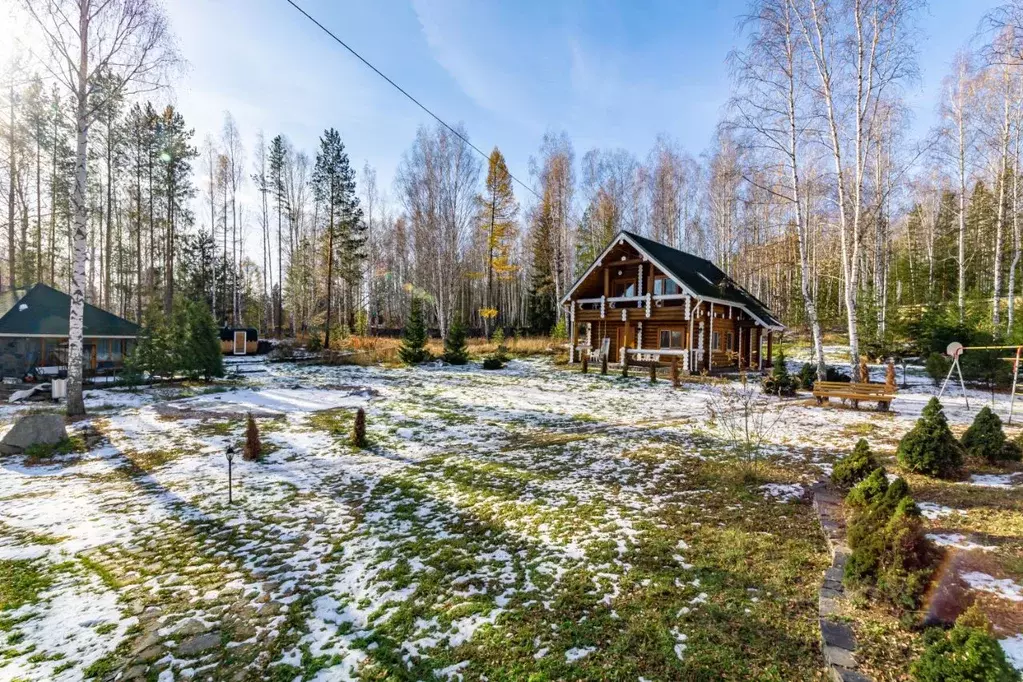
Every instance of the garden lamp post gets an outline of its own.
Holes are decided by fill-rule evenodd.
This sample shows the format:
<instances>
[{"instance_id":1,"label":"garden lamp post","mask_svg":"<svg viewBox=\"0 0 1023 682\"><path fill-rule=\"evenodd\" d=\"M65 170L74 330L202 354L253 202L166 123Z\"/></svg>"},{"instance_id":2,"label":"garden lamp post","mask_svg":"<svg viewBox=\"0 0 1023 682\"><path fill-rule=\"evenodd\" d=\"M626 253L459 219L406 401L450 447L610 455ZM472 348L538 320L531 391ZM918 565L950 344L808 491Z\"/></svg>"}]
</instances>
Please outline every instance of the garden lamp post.
<instances>
[{"instance_id":1,"label":"garden lamp post","mask_svg":"<svg viewBox=\"0 0 1023 682\"><path fill-rule=\"evenodd\" d=\"M229 445L225 453L228 465L228 505L232 504L232 465L234 454L234 447Z\"/></svg>"}]
</instances>

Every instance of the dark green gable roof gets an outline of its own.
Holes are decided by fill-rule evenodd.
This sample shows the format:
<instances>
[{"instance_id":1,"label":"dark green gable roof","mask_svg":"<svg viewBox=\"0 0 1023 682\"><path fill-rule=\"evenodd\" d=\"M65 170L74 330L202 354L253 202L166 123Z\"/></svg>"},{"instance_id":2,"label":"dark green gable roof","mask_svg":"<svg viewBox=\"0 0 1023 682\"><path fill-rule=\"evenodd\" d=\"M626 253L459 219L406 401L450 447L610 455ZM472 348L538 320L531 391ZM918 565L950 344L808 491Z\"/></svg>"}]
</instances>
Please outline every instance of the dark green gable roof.
<instances>
[{"instance_id":1,"label":"dark green gable roof","mask_svg":"<svg viewBox=\"0 0 1023 682\"><path fill-rule=\"evenodd\" d=\"M670 275L692 294L702 299L709 299L715 302L723 302L741 307L767 327L784 328L782 324L764 304L728 276L710 261L663 244L631 232L621 230L612 241L607 250L623 237L658 265L666 274ZM563 300L567 300L572 291L581 283L596 263L587 272L577 280Z\"/></svg>"},{"instance_id":2,"label":"dark green gable roof","mask_svg":"<svg viewBox=\"0 0 1023 682\"><path fill-rule=\"evenodd\" d=\"M68 337L70 298L67 294L41 283L26 289L15 289L0 293L0 336L39 336ZM86 303L84 317L84 337L138 337L141 328L134 323L90 304Z\"/></svg>"},{"instance_id":3,"label":"dark green gable roof","mask_svg":"<svg viewBox=\"0 0 1023 682\"><path fill-rule=\"evenodd\" d=\"M783 326L768 309L769 308L729 277L712 262L633 233L622 231L653 259L657 261L675 277L701 298L715 298L734 303L741 306L768 326Z\"/></svg>"}]
</instances>

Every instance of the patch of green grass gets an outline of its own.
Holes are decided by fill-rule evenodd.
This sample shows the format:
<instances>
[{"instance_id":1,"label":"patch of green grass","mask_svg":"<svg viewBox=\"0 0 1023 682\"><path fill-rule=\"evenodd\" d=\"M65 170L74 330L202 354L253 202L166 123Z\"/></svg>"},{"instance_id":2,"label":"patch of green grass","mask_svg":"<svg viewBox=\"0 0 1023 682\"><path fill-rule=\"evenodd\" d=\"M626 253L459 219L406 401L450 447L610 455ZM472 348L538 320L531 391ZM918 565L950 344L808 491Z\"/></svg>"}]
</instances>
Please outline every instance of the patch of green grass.
<instances>
[{"instance_id":1,"label":"patch of green grass","mask_svg":"<svg viewBox=\"0 0 1023 682\"><path fill-rule=\"evenodd\" d=\"M65 438L54 444L36 443L25 450L26 463L32 465L47 462L55 457L78 453L87 452L87 447L84 438L78 434Z\"/></svg>"},{"instance_id":2,"label":"patch of green grass","mask_svg":"<svg viewBox=\"0 0 1023 682\"><path fill-rule=\"evenodd\" d=\"M39 593L49 588L53 581L50 572L41 560L0 560L0 611L15 609L27 603L37 602Z\"/></svg>"},{"instance_id":3,"label":"patch of green grass","mask_svg":"<svg viewBox=\"0 0 1023 682\"><path fill-rule=\"evenodd\" d=\"M118 591L123 587L123 583L115 577L111 571L90 557L80 555L79 559L82 565L97 575L107 587L114 591Z\"/></svg>"},{"instance_id":4,"label":"patch of green grass","mask_svg":"<svg viewBox=\"0 0 1023 682\"><path fill-rule=\"evenodd\" d=\"M350 437L354 423L354 411L344 408L334 408L311 413L307 418L307 422L312 428L324 431L339 439L346 439Z\"/></svg>"}]
</instances>

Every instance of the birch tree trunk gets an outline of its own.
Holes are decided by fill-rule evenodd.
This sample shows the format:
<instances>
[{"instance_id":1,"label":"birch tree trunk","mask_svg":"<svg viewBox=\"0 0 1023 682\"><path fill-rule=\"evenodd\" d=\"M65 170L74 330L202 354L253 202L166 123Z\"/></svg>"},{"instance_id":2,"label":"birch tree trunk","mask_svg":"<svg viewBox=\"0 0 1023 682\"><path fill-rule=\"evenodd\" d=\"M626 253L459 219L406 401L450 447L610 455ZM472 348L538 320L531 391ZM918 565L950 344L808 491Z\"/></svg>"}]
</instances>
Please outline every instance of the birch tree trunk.
<instances>
[{"instance_id":1,"label":"birch tree trunk","mask_svg":"<svg viewBox=\"0 0 1023 682\"><path fill-rule=\"evenodd\" d=\"M87 253L87 155L89 124L87 92L88 84L88 49L90 10L88 0L83 0L79 23L80 52L79 56L76 109L76 146L75 181L72 199L73 223L73 249L69 320L68 355L68 388L66 409L68 416L85 415L83 392L83 342L86 275L85 269Z\"/></svg>"}]
</instances>

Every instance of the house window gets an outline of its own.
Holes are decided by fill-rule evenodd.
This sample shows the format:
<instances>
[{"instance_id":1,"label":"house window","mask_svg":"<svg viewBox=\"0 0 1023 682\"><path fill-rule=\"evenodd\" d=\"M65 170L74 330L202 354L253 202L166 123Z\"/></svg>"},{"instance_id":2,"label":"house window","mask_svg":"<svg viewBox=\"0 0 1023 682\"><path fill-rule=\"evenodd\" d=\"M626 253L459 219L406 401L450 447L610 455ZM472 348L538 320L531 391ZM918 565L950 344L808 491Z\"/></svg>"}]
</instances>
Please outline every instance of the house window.
<instances>
[{"instance_id":1,"label":"house window","mask_svg":"<svg viewBox=\"0 0 1023 682\"><path fill-rule=\"evenodd\" d=\"M714 350L720 350L721 339L720 332L712 332L711 347Z\"/></svg>"},{"instance_id":2,"label":"house window","mask_svg":"<svg viewBox=\"0 0 1023 682\"><path fill-rule=\"evenodd\" d=\"M681 349L683 336L681 331L663 329L659 331L659 347L662 349Z\"/></svg>"},{"instance_id":3,"label":"house window","mask_svg":"<svg viewBox=\"0 0 1023 682\"><path fill-rule=\"evenodd\" d=\"M634 280L620 280L614 282L613 293L613 297L632 297L636 295L636 284Z\"/></svg>"},{"instance_id":4,"label":"house window","mask_svg":"<svg viewBox=\"0 0 1023 682\"><path fill-rule=\"evenodd\" d=\"M730 331L726 333L726 350L730 352L734 350L733 343L733 333Z\"/></svg>"},{"instance_id":5,"label":"house window","mask_svg":"<svg viewBox=\"0 0 1023 682\"><path fill-rule=\"evenodd\" d=\"M680 290L676 282L664 276L658 276L654 278L653 293L655 296L664 295L675 295L680 293Z\"/></svg>"}]
</instances>

